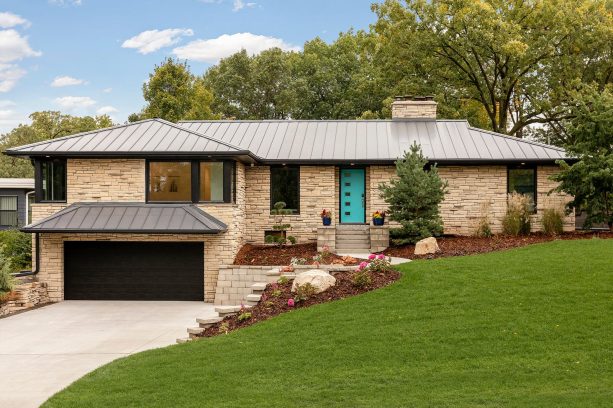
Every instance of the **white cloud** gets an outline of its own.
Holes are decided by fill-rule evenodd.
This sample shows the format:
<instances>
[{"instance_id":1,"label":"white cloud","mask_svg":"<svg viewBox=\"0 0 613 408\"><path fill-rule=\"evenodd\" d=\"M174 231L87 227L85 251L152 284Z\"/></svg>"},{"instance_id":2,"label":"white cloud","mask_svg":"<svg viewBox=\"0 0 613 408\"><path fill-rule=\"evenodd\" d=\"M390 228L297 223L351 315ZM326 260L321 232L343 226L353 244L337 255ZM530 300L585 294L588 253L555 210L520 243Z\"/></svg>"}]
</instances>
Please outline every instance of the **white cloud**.
<instances>
[{"instance_id":1,"label":"white cloud","mask_svg":"<svg viewBox=\"0 0 613 408\"><path fill-rule=\"evenodd\" d=\"M18 15L7 12L0 12L0 27L5 28L9 28L17 26L22 25L26 27L30 26L30 22Z\"/></svg>"},{"instance_id":2,"label":"white cloud","mask_svg":"<svg viewBox=\"0 0 613 408\"><path fill-rule=\"evenodd\" d=\"M26 71L18 66L13 64L4 64L0 63L0 92L7 92L11 90L16 84L26 73Z\"/></svg>"},{"instance_id":3,"label":"white cloud","mask_svg":"<svg viewBox=\"0 0 613 408\"><path fill-rule=\"evenodd\" d=\"M55 78L54 79L51 84L52 87L61 87L78 85L82 85L87 83L87 81L68 76L59 76Z\"/></svg>"},{"instance_id":4,"label":"white cloud","mask_svg":"<svg viewBox=\"0 0 613 408\"><path fill-rule=\"evenodd\" d=\"M119 112L118 109L112 106L103 106L96 110L96 114L101 115L107 115L113 113Z\"/></svg>"},{"instance_id":5,"label":"white cloud","mask_svg":"<svg viewBox=\"0 0 613 408\"><path fill-rule=\"evenodd\" d=\"M96 101L89 97L83 96L65 96L63 97L59 97L54 100L57 105L66 110L72 111L77 110L82 110L92 106L96 104Z\"/></svg>"},{"instance_id":6,"label":"white cloud","mask_svg":"<svg viewBox=\"0 0 613 408\"><path fill-rule=\"evenodd\" d=\"M234 53L244 49L250 54L257 54L267 49L277 47L287 51L297 51L301 48L290 44L281 39L262 35L258 35L250 33L237 33L235 34L225 34L213 39L203 39L193 41L183 46L175 48L173 52L178 58L212 63L216 63L220 59L231 55Z\"/></svg>"},{"instance_id":7,"label":"white cloud","mask_svg":"<svg viewBox=\"0 0 613 408\"><path fill-rule=\"evenodd\" d=\"M42 55L41 52L32 50L26 37L22 37L18 32L12 29L0 31L0 62L9 62L22 59L26 57L36 57Z\"/></svg>"},{"instance_id":8,"label":"white cloud","mask_svg":"<svg viewBox=\"0 0 613 408\"><path fill-rule=\"evenodd\" d=\"M104 93L110 93L112 92L112 88L110 86L109 88L105 88L101 91Z\"/></svg>"},{"instance_id":9,"label":"white cloud","mask_svg":"<svg viewBox=\"0 0 613 408\"><path fill-rule=\"evenodd\" d=\"M16 103L10 100L0 100L0 108L4 108L11 107L16 105Z\"/></svg>"},{"instance_id":10,"label":"white cloud","mask_svg":"<svg viewBox=\"0 0 613 408\"><path fill-rule=\"evenodd\" d=\"M255 7L257 3L253 2L249 2L245 3L243 0L234 0L233 3L233 11L236 12L241 10L245 8L245 7L250 8Z\"/></svg>"},{"instance_id":11,"label":"white cloud","mask_svg":"<svg viewBox=\"0 0 613 408\"><path fill-rule=\"evenodd\" d=\"M82 0L48 0L49 4L60 6L67 6L69 5L78 6L82 5Z\"/></svg>"},{"instance_id":12,"label":"white cloud","mask_svg":"<svg viewBox=\"0 0 613 408\"><path fill-rule=\"evenodd\" d=\"M13 128L17 127L20 123L29 123L28 117L19 113L14 110L10 109L0 109L0 134L6 133L10 132ZM5 101L0 101L1 102Z\"/></svg>"},{"instance_id":13,"label":"white cloud","mask_svg":"<svg viewBox=\"0 0 613 408\"><path fill-rule=\"evenodd\" d=\"M130 48L137 49L140 54L147 54L178 43L183 36L193 36L193 30L189 29L169 29L159 30L155 29L141 32L141 33L123 42L122 48Z\"/></svg>"}]
</instances>

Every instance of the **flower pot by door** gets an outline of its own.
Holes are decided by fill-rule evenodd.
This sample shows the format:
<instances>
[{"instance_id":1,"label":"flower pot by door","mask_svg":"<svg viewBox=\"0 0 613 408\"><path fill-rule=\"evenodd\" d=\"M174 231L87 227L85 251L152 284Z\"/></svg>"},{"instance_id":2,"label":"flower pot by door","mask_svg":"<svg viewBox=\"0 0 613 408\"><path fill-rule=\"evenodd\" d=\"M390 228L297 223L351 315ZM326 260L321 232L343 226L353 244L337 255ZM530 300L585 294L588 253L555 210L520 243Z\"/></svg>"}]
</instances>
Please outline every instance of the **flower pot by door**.
<instances>
[{"instance_id":1,"label":"flower pot by door","mask_svg":"<svg viewBox=\"0 0 613 408\"><path fill-rule=\"evenodd\" d=\"M322 218L323 225L326 226L330 226L331 224L331 218L329 218L325 217L327 218Z\"/></svg>"},{"instance_id":2,"label":"flower pot by door","mask_svg":"<svg viewBox=\"0 0 613 408\"><path fill-rule=\"evenodd\" d=\"M373 221L373 225L378 226L383 226L384 224L384 218L373 218L372 221Z\"/></svg>"}]
</instances>

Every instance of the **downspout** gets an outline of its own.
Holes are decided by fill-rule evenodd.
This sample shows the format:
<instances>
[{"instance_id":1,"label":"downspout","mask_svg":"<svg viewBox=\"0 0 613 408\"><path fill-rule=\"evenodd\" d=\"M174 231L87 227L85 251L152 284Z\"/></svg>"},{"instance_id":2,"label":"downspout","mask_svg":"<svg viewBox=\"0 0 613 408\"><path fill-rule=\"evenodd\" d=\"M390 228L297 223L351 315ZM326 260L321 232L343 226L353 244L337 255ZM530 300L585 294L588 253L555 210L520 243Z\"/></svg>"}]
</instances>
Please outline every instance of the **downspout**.
<instances>
[{"instance_id":1,"label":"downspout","mask_svg":"<svg viewBox=\"0 0 613 408\"><path fill-rule=\"evenodd\" d=\"M37 232L38 233L34 233L35 237L35 245L36 249L35 258L35 267L33 270L29 271L26 270L18 272L13 275L15 277L34 276L39 273L40 257L40 244L39 233Z\"/></svg>"}]
</instances>

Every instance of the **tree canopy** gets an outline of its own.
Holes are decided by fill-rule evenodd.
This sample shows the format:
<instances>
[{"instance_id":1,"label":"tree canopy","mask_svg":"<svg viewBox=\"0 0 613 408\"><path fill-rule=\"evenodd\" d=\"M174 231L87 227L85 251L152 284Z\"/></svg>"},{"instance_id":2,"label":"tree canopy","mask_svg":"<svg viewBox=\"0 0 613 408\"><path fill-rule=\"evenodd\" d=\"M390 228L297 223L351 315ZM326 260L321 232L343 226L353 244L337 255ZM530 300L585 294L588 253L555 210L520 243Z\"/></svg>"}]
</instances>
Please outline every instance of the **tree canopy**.
<instances>
[{"instance_id":1,"label":"tree canopy","mask_svg":"<svg viewBox=\"0 0 613 408\"><path fill-rule=\"evenodd\" d=\"M12 147L33 143L64 136L111 126L113 125L112 121L109 116L105 115L97 116L85 116L81 117L68 115L55 111L42 111L33 113L29 116L32 121L28 126L22 124L0 137L0 152L3 152ZM29 160L11 157L0 153L0 177L33 177L33 168Z\"/></svg>"}]
</instances>

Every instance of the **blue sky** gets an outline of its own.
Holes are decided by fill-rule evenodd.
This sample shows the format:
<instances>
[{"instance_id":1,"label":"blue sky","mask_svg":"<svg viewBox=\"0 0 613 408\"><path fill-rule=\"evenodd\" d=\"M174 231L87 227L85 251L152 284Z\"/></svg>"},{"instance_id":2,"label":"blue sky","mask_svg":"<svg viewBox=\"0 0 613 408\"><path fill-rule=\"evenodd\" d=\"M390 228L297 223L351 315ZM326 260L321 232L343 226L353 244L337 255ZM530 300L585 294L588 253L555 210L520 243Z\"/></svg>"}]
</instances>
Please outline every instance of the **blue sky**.
<instances>
[{"instance_id":1,"label":"blue sky","mask_svg":"<svg viewBox=\"0 0 613 408\"><path fill-rule=\"evenodd\" d=\"M354 28L366 28L376 19L370 8L371 0L148 0L0 0L0 134L26 121L29 113L40 110L55 110L78 115L106 112L117 122L124 122L130 113L139 111L143 104L141 86L155 65L169 55L187 60L193 72L199 74L221 57L244 48L253 53L272 46L279 46L286 49L300 49L305 41L318 36L327 41L333 41L339 32Z\"/></svg>"}]
</instances>

